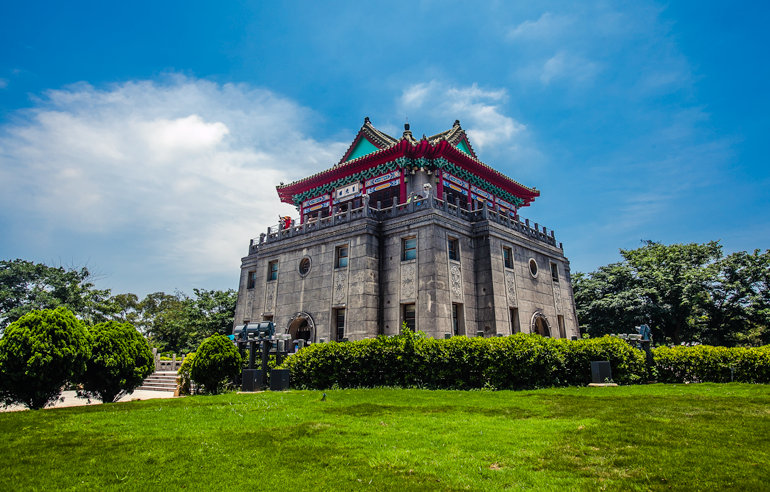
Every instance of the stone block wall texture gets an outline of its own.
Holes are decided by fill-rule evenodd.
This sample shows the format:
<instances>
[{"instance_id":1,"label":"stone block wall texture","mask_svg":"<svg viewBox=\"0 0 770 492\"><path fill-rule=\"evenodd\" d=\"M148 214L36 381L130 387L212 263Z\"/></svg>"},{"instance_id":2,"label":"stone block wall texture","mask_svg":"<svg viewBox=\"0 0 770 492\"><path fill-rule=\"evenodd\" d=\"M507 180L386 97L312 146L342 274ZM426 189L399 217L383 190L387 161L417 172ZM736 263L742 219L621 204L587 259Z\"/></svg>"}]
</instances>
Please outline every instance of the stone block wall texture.
<instances>
[{"instance_id":1,"label":"stone block wall texture","mask_svg":"<svg viewBox=\"0 0 770 492\"><path fill-rule=\"evenodd\" d=\"M336 340L335 311L346 309L344 337L353 340L400 333L405 304L415 304L417 329L436 339L453 332L452 304L458 305L460 335L475 336L479 330L488 336L512 334L516 326L524 333L535 332L534 323L536 317L546 318L552 338L579 336L568 261L561 249L489 220L470 222L438 209L426 209L381 221L370 218L362 218L316 231L295 235L259 245L258 250L243 258L235 325L272 318L279 333L288 333L292 324L307 318L312 328L312 342ZM403 239L417 237L416 259L403 261ZM340 246L348 246L348 265L336 269L336 254ZM459 260L449 260L448 243L450 239L458 240ZM504 247L513 252L513 269L504 268ZM278 279L268 281L269 263L278 261ZM306 275L300 274L299 265L302 258L309 258L312 266ZM249 289L248 276L251 271L256 271L255 285ZM530 272L530 259L537 263L537 276ZM558 280L552 278L551 263L558 269Z\"/></svg>"}]
</instances>

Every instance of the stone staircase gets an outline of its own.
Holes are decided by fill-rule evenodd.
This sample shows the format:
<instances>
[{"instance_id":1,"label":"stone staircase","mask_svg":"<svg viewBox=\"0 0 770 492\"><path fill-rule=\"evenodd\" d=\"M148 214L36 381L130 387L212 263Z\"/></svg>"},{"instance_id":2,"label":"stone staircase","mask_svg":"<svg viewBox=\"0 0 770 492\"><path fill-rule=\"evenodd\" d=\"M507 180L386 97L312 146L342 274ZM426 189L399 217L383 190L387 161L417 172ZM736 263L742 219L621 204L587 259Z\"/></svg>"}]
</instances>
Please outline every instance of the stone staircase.
<instances>
[{"instance_id":1,"label":"stone staircase","mask_svg":"<svg viewBox=\"0 0 770 492\"><path fill-rule=\"evenodd\" d=\"M142 386L137 389L141 390L162 391L168 391L172 392L176 390L176 381L177 373L174 371L157 371L145 379Z\"/></svg>"}]
</instances>

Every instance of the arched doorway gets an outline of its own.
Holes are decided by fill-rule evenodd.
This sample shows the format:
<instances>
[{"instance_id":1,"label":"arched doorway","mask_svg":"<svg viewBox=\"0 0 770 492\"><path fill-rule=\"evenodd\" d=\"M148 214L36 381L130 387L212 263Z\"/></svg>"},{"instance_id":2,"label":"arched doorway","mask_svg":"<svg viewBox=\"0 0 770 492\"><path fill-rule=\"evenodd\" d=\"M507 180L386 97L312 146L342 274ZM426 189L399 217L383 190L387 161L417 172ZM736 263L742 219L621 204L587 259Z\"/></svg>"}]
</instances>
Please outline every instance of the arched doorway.
<instances>
[{"instance_id":1,"label":"arched doorway","mask_svg":"<svg viewBox=\"0 0 770 492\"><path fill-rule=\"evenodd\" d=\"M315 324L312 317L307 312L298 312L290 319L286 329L286 333L290 334L292 340L296 340L301 339L315 343L316 342L315 337L316 335Z\"/></svg>"},{"instance_id":2,"label":"arched doorway","mask_svg":"<svg viewBox=\"0 0 770 492\"><path fill-rule=\"evenodd\" d=\"M533 314L531 322L531 332L536 333L542 336L547 337L551 337L550 329L550 325L546 317L540 312L537 312Z\"/></svg>"}]
</instances>

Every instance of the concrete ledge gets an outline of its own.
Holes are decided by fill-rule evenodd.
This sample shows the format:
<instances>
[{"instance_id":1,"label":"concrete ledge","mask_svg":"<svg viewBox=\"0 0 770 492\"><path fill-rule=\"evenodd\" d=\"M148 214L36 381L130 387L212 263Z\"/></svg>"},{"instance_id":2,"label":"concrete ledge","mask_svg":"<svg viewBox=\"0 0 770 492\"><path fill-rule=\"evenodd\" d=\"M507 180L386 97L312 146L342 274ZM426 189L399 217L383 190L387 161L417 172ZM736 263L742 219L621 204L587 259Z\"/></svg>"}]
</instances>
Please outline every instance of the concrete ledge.
<instances>
[{"instance_id":1,"label":"concrete ledge","mask_svg":"<svg viewBox=\"0 0 770 492\"><path fill-rule=\"evenodd\" d=\"M615 383L592 383L588 384L588 387L615 387L619 386Z\"/></svg>"}]
</instances>

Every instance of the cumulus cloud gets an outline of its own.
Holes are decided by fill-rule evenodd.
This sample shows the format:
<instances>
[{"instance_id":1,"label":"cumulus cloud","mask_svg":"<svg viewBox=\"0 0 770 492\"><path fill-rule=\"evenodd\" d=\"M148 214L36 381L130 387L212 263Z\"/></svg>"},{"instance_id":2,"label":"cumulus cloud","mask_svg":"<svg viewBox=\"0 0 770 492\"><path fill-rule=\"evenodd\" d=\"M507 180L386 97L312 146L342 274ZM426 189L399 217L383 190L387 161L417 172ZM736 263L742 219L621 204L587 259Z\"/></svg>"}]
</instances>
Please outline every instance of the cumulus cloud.
<instances>
[{"instance_id":1,"label":"cumulus cloud","mask_svg":"<svg viewBox=\"0 0 770 492\"><path fill-rule=\"evenodd\" d=\"M413 111L426 107L428 112L434 117L461 120L474 145L479 149L488 146L511 144L514 137L527 127L501 112L501 106L507 98L507 92L503 89L485 90L475 84L463 87L454 87L434 80L428 83L415 84L404 89L398 104L403 111Z\"/></svg>"},{"instance_id":2,"label":"cumulus cloud","mask_svg":"<svg viewBox=\"0 0 770 492\"><path fill-rule=\"evenodd\" d=\"M540 70L539 80L545 84L549 84L551 80L563 77L569 78L575 81L583 81L593 76L597 70L597 64L586 60L578 56L571 55L565 52L559 52L545 62Z\"/></svg>"},{"instance_id":3,"label":"cumulus cloud","mask_svg":"<svg viewBox=\"0 0 770 492\"><path fill-rule=\"evenodd\" d=\"M281 181L288 182L332 165L346 149L345 143L321 143L306 135L307 121L315 116L307 109L272 92L243 85L225 85L173 75L164 80L130 82L99 90L85 83L47 92L31 109L19 114L0 130L0 205L6 220L22 220L52 236L77 234L116 238L127 248L141 248L149 253L148 264L184 265L189 272L237 274L238 261L250 239L277 221L278 214L296 214L291 206L279 203L274 187Z\"/></svg>"}]
</instances>

